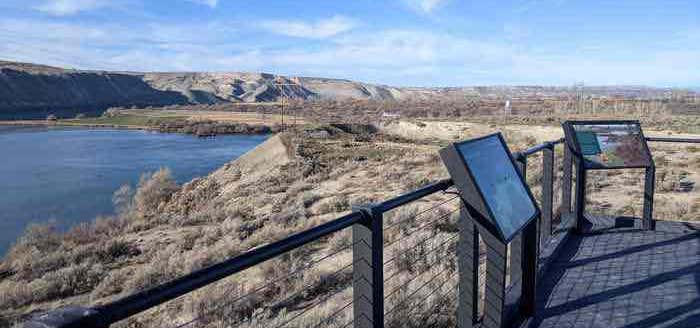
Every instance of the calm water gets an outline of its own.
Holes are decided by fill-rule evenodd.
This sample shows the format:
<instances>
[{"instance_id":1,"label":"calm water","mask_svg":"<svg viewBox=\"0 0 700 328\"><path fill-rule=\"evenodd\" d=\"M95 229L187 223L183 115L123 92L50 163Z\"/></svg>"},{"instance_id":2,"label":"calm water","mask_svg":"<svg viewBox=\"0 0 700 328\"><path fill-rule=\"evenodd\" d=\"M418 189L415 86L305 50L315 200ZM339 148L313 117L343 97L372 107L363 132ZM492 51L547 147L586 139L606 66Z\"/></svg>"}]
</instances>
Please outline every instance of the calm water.
<instances>
[{"instance_id":1,"label":"calm water","mask_svg":"<svg viewBox=\"0 0 700 328\"><path fill-rule=\"evenodd\" d=\"M122 185L128 183L135 185L143 172L155 171L160 167L170 168L176 180L180 183L205 175L246 152L265 140L268 136L219 136L215 138L200 138L179 134L169 134L131 130L24 127L0 126L0 258L30 222L46 222L53 219L57 226L64 229L80 222L90 220L99 215L112 214L114 210L111 201L112 193Z\"/></svg>"}]
</instances>

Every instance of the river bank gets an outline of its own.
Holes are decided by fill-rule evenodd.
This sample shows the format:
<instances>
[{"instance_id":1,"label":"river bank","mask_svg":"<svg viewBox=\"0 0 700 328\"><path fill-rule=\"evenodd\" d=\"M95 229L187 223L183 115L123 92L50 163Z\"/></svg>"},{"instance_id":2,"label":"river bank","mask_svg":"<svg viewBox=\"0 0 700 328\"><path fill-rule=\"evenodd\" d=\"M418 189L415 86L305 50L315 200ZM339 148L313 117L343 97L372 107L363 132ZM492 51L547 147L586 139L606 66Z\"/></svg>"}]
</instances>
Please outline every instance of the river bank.
<instances>
[{"instance_id":1,"label":"river bank","mask_svg":"<svg viewBox=\"0 0 700 328\"><path fill-rule=\"evenodd\" d=\"M159 131L158 127L153 126L139 125L109 124L84 123L82 122L72 122L60 120L59 121L43 120L11 120L9 121L0 121L0 126L26 126L30 127L32 126L55 127L72 127L95 128L127 129L130 130L140 130Z\"/></svg>"},{"instance_id":2,"label":"river bank","mask_svg":"<svg viewBox=\"0 0 700 328\"><path fill-rule=\"evenodd\" d=\"M269 115L260 119L255 117L256 113L218 112L212 111L168 110L109 110L100 117L82 117L58 119L5 121L0 121L0 125L47 126L98 128L141 130L190 134L202 137L207 137L217 135L241 134L250 135L261 135L279 132L283 127L276 121L283 122L280 118Z\"/></svg>"}]
</instances>

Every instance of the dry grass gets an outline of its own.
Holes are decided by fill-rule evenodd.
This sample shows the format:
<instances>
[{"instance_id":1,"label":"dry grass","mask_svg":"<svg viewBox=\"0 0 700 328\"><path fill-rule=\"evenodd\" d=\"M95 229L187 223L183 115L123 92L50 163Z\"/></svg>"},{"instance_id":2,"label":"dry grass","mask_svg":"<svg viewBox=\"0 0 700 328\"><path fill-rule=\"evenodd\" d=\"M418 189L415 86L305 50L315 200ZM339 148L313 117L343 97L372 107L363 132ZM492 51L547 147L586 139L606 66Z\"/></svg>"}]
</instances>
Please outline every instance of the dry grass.
<instances>
[{"instance_id":1,"label":"dry grass","mask_svg":"<svg viewBox=\"0 0 700 328\"><path fill-rule=\"evenodd\" d=\"M220 180L210 177L195 180L183 186L175 185L166 169L145 176L135 188L124 187L115 192L114 201L119 215L79 226L66 233L55 232L50 226L32 226L3 261L2 267L12 274L0 281L1 312L8 314L51 308L67 303L95 304L147 288L327 221L349 211L351 205L384 199L443 176L444 172L436 158L424 149L380 135L359 136L336 127L321 127L288 135L294 156L293 162L276 167L259 179L249 180L235 164L222 169L233 174L218 173L223 176L235 177L236 189L225 189ZM334 291L338 294L293 323L298 326L321 320L321 315L332 312L336 303L348 300L349 269L338 275L331 274L349 262L350 233L344 232L328 238L258 268L253 269L155 310L153 317L138 317L131 320L149 326L159 326L162 319L174 317L181 321L207 313L203 321L213 324L246 318L279 321L307 309L303 304L313 304ZM228 309L211 310L218 298L230 299L270 281L276 281L303 265L328 254L342 251L330 265L323 263L304 271ZM306 138L319 128L329 133L325 138ZM282 305L275 302L299 291L304 291ZM367 188L367 183L376 183L383 188ZM410 174L398 174L410 170Z\"/></svg>"},{"instance_id":2,"label":"dry grass","mask_svg":"<svg viewBox=\"0 0 700 328\"><path fill-rule=\"evenodd\" d=\"M514 151L555 137L560 128L546 127L483 125L480 129L464 123L426 122L419 121L397 125L423 132L431 138L370 132L364 126L326 125L310 126L283 134L284 153L289 154L292 160L265 164L265 172L258 172L242 163L229 164L207 177L196 179L182 186L174 185L166 169L147 175L135 188L125 187L114 193L119 215L78 226L66 233L58 233L49 226L32 226L1 263L0 272L10 272L9 276L0 280L0 315L26 313L70 303L96 304L147 288L330 220L348 212L352 206L382 200L447 176L436 151L454 139L503 128ZM193 327L221 327L244 321L246 327L273 326L291 319L289 326L299 327L320 326L341 327L351 319L352 305L335 314L352 300L350 269L340 270L351 263L351 233L345 231L306 246L265 264L228 278L129 320L124 325L139 327L166 327L198 318ZM387 326L420 326L428 322L440 327L454 325L454 302L449 301L456 264L451 259L455 251L450 239L456 233L456 203L447 203L423 213L451 196L439 194L386 214L386 259L397 258L385 270L385 276L396 273L395 277L386 287L387 292L406 285L387 300L387 309L399 306L387 319ZM700 210L700 200L695 191L679 192L679 179L697 180L700 167L700 153L680 146L654 146L659 168L656 210L659 216L692 220ZM639 172L612 171L604 175L591 175L590 210L612 214L639 214L642 204L633 200L641 186ZM528 182L540 198L541 159L533 156L528 163ZM335 253L331 258L306 268L317 260ZM556 151L557 162L561 162L561 150ZM554 193L560 195L560 185L558 181Z\"/></svg>"}]
</instances>

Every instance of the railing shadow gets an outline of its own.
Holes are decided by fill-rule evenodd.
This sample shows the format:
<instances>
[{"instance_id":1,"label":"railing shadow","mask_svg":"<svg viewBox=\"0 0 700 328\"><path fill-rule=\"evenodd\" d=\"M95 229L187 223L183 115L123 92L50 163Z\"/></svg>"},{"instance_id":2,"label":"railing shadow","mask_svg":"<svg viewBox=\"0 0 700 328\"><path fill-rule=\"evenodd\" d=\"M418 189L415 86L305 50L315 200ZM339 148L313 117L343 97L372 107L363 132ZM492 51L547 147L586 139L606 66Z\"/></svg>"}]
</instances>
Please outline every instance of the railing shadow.
<instances>
[{"instance_id":1,"label":"railing shadow","mask_svg":"<svg viewBox=\"0 0 700 328\"><path fill-rule=\"evenodd\" d=\"M546 319L558 316L562 316L600 303L608 302L614 298L632 294L664 284L684 276L694 275L695 288L692 292L700 295L700 262L674 270L654 275L633 283L591 294L550 307L547 306L556 296L558 286L569 270L594 263L611 260L628 256L633 256L637 253L665 246L681 245L685 242L700 238L700 232L691 232L675 238L643 245L635 246L619 251L592 258L579 260L573 260L584 245L585 239L605 234L641 232L635 229L616 232L606 228L605 231L597 230L590 233L572 236L567 243L566 248L556 260L555 264L541 282L538 303L538 315L526 326L531 327L539 327ZM690 302L667 310L636 322L628 324L624 328L640 328L653 327L666 324L684 314L700 308L700 298L696 298ZM667 326L670 327L697 327L700 323L700 313L691 315ZM658 298L639 300L641 302L658 302L659 308L665 304L663 297ZM623 226L630 226L627 222ZM685 293L688 291L679 291Z\"/></svg>"}]
</instances>

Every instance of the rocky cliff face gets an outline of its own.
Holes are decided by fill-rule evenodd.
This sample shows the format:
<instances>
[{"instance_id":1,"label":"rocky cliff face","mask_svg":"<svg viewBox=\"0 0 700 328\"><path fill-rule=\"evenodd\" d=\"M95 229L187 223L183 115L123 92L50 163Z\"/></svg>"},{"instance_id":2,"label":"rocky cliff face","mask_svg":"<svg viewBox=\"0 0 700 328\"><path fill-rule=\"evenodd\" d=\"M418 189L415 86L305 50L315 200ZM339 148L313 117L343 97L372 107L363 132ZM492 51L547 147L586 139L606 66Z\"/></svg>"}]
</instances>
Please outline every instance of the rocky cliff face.
<instances>
[{"instance_id":1,"label":"rocky cliff face","mask_svg":"<svg viewBox=\"0 0 700 328\"><path fill-rule=\"evenodd\" d=\"M260 73L223 72L219 73L141 73L68 70L40 65L0 61L0 119L43 118L48 112L63 116L74 115L79 112L98 112L110 106L137 107L183 104L206 104L224 102L273 102L285 97L293 99L363 99L386 100L396 99L400 93L397 89L342 80L311 78L289 77Z\"/></svg>"},{"instance_id":2,"label":"rocky cliff face","mask_svg":"<svg viewBox=\"0 0 700 328\"><path fill-rule=\"evenodd\" d=\"M156 106L187 103L189 99L181 93L165 90L159 90L151 86L138 74L99 72L71 71L41 66L9 64L0 62L0 118L8 119L17 118L43 118L49 112L64 116L81 112L99 111L110 106Z\"/></svg>"}]
</instances>

